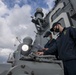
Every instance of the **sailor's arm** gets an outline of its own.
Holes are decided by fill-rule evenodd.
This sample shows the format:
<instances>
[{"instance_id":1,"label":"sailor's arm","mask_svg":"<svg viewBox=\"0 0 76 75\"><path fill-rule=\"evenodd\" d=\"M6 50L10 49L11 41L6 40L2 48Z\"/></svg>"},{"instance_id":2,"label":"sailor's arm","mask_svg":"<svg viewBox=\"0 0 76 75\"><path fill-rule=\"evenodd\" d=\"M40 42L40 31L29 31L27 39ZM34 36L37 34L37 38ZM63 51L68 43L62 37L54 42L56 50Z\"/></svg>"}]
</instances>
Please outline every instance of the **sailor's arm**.
<instances>
[{"instance_id":1,"label":"sailor's arm","mask_svg":"<svg viewBox=\"0 0 76 75\"><path fill-rule=\"evenodd\" d=\"M47 50L44 51L44 55L49 55L55 53L57 49L57 46L55 42L54 45Z\"/></svg>"},{"instance_id":2,"label":"sailor's arm","mask_svg":"<svg viewBox=\"0 0 76 75\"><path fill-rule=\"evenodd\" d=\"M51 47L47 49L49 50L45 50L42 52L38 52L35 54L42 55L49 55L54 53L55 51L56 53L57 47L56 43L53 43L55 44Z\"/></svg>"}]
</instances>

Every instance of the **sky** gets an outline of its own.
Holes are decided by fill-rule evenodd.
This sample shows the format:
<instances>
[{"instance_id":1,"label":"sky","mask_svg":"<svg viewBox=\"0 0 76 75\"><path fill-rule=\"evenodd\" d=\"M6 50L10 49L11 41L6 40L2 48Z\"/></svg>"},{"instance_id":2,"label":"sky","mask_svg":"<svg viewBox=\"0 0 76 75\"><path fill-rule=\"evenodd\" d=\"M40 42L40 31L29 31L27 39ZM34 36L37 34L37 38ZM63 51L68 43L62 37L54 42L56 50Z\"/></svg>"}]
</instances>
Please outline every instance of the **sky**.
<instances>
[{"instance_id":1,"label":"sky","mask_svg":"<svg viewBox=\"0 0 76 75\"><path fill-rule=\"evenodd\" d=\"M30 36L34 41L35 37L35 32L33 31L36 31L35 26L31 21L31 16L34 15L36 8L37 8L39 7L43 9L44 14L46 14L51 10L54 5L54 1L56 0L0 0L0 63L6 63L7 60L10 53L12 53L16 50L18 45L19 45L19 43L16 38L17 36L18 38L18 39L22 41L23 38L27 36Z\"/></svg>"}]
</instances>

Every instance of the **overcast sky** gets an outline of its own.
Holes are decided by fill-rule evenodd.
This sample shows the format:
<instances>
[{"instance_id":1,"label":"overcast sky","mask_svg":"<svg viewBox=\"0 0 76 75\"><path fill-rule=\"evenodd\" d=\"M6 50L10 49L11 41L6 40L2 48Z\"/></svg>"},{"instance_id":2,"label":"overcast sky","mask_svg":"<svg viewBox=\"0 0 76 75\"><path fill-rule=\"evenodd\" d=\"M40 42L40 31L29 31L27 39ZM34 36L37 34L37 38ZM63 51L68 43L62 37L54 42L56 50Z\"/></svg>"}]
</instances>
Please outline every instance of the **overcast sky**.
<instances>
[{"instance_id":1,"label":"overcast sky","mask_svg":"<svg viewBox=\"0 0 76 75\"><path fill-rule=\"evenodd\" d=\"M34 15L35 11L37 7L41 7L43 10L44 14L48 13L52 8L54 4L54 0L0 0L0 63L4 62L2 63L6 62L6 61L8 57L9 53L11 53L17 49L17 46L14 46L14 44L18 45L20 43L16 40L16 36L17 37L22 40L24 37L28 36L32 37L33 40L35 38L35 34L34 31L36 31L34 24L31 22L31 16Z\"/></svg>"}]
</instances>

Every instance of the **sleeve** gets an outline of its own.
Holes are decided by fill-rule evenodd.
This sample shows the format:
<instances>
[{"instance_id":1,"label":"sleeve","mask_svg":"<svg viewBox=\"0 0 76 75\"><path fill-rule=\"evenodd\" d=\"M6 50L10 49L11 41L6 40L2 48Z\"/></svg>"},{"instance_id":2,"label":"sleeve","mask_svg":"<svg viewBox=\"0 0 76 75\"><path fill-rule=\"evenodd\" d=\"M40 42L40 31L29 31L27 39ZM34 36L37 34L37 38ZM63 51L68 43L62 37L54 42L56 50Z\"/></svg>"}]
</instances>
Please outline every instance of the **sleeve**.
<instances>
[{"instance_id":1,"label":"sleeve","mask_svg":"<svg viewBox=\"0 0 76 75\"><path fill-rule=\"evenodd\" d=\"M48 48L48 45L49 41L45 44L44 48Z\"/></svg>"},{"instance_id":2,"label":"sleeve","mask_svg":"<svg viewBox=\"0 0 76 75\"><path fill-rule=\"evenodd\" d=\"M73 40L76 41L76 28L71 27L70 30L70 35Z\"/></svg>"},{"instance_id":3,"label":"sleeve","mask_svg":"<svg viewBox=\"0 0 76 75\"><path fill-rule=\"evenodd\" d=\"M56 52L57 48L57 47L56 43L53 43L55 44L46 51L44 51L44 55L54 54L52 53Z\"/></svg>"}]
</instances>

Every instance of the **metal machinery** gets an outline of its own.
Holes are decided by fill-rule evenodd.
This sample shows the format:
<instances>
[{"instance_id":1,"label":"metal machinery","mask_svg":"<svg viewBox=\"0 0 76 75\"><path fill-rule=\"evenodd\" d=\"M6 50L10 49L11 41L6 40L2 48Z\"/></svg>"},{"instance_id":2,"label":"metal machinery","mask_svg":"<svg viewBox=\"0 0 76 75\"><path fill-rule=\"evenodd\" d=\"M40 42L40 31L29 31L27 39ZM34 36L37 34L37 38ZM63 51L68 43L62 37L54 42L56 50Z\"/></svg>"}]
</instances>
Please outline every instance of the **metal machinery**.
<instances>
[{"instance_id":1,"label":"metal machinery","mask_svg":"<svg viewBox=\"0 0 76 75\"><path fill-rule=\"evenodd\" d=\"M32 41L31 37L26 37L23 39L23 43L19 44L18 48L17 49L13 54L11 57L10 56L6 64L0 64L0 75L64 75L63 65L61 60L58 60L54 57L56 56L51 55L39 56L35 54L36 51L41 48L45 46L44 45L47 41L47 39L42 37L44 36L44 35L46 31L48 31L51 27L53 23L58 21L59 22L64 26L69 27L69 26L73 26L76 27L76 4L75 6L76 1L74 0L56 0L55 3L55 5L53 9L44 17L44 15L41 8L37 8L37 9L34 16L36 17L32 17L32 22L35 24L37 31L35 40L33 44L32 43L33 39Z\"/></svg>"}]
</instances>

